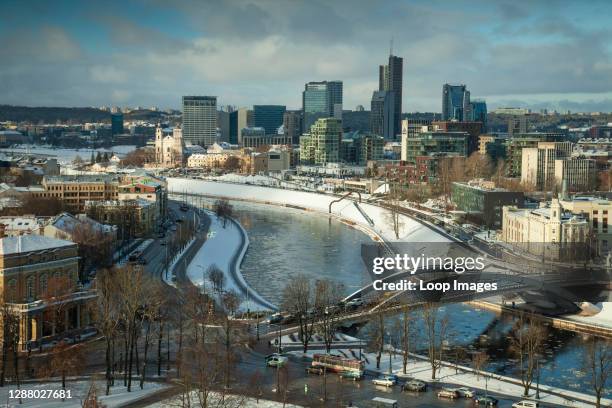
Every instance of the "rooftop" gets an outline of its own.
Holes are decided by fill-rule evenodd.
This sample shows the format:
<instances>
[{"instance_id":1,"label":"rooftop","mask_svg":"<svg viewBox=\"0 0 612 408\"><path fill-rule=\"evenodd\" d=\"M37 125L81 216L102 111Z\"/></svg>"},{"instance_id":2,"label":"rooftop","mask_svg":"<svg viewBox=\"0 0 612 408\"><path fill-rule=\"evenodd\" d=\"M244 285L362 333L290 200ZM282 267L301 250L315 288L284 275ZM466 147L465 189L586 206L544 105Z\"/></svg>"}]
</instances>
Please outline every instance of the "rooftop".
<instances>
[{"instance_id":1,"label":"rooftop","mask_svg":"<svg viewBox=\"0 0 612 408\"><path fill-rule=\"evenodd\" d=\"M76 245L74 242L38 235L21 235L23 236L8 237L0 239L0 255L8 255L15 254L38 251L49 250Z\"/></svg>"}]
</instances>

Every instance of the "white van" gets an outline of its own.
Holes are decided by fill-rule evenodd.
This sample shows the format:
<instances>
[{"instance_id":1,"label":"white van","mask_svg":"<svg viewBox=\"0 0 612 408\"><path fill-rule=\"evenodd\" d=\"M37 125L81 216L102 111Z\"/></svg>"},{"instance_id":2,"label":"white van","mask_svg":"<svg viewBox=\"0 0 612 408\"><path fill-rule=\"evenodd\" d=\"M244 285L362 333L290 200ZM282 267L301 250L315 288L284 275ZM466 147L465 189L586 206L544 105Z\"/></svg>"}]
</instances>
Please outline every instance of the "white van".
<instances>
[{"instance_id":1,"label":"white van","mask_svg":"<svg viewBox=\"0 0 612 408\"><path fill-rule=\"evenodd\" d=\"M539 408L539 403L534 401L526 400L522 400L513 404L512 405L513 408Z\"/></svg>"}]
</instances>

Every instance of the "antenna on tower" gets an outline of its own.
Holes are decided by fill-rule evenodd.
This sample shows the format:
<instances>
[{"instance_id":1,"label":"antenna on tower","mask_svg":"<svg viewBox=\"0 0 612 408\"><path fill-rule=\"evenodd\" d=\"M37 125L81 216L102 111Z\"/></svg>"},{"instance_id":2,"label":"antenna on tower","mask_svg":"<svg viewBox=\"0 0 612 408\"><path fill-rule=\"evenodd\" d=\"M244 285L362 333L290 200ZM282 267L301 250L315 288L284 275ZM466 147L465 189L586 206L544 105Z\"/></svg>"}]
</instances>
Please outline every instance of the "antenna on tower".
<instances>
[{"instance_id":1,"label":"antenna on tower","mask_svg":"<svg viewBox=\"0 0 612 408\"><path fill-rule=\"evenodd\" d=\"M391 37L390 42L390 54L388 55L393 55L393 37Z\"/></svg>"}]
</instances>

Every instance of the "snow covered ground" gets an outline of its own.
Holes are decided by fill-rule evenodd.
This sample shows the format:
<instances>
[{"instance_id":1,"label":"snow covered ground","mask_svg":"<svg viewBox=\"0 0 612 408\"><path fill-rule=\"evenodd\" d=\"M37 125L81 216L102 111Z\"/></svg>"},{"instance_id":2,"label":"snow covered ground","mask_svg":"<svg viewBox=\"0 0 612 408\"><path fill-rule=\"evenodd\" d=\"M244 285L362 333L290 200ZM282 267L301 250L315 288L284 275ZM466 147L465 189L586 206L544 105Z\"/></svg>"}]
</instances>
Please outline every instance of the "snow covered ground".
<instances>
[{"instance_id":1,"label":"snow covered ground","mask_svg":"<svg viewBox=\"0 0 612 408\"><path fill-rule=\"evenodd\" d=\"M247 398L237 395L225 395L223 404L218 404L215 402L220 400L221 395L216 393L212 393L208 397L211 399L207 402L209 406L216 406L218 405L229 408L235 407L236 408L242 407L251 408L279 408L283 407L290 408L299 408L299 406L291 404L284 404L281 402L272 401L260 399L259 401L253 398ZM178 397L174 397L161 402L149 405L149 407L156 408L162 408L182 406L181 401ZM196 392L192 391L190 395L190 401L192 407L201 406Z\"/></svg>"},{"instance_id":2,"label":"snow covered ground","mask_svg":"<svg viewBox=\"0 0 612 408\"><path fill-rule=\"evenodd\" d=\"M574 407L588 407L593 405L580 401L596 401L594 396L548 386L540 385L540 401L546 404L555 404ZM452 367L443 367L437 377L441 383L467 387L475 389L485 389L485 380L483 376L478 377L471 368L459 366L460 370L457 374L454 366ZM400 377L410 377L419 379L431 383L431 367L426 359L410 358L407 367L407 373L403 375L403 364L401 355L392 355L391 365L392 371ZM518 380L498 375L490 374L486 384L488 391L497 394L520 398L524 390ZM380 370L376 370L376 353L362 353L363 358L366 362L366 370L383 373L389 373L389 354L384 352L381 359ZM338 354L348 358L357 358L360 352L358 348L343 349L333 350L333 354ZM305 357L312 359L315 352L320 354L321 350L309 350ZM302 357L304 355L300 350L287 353ZM602 407L612 403L612 399L602 400ZM530 394L531 399L535 394L535 383ZM563 396L552 395L548 392L553 392Z\"/></svg>"},{"instance_id":3,"label":"snow covered ground","mask_svg":"<svg viewBox=\"0 0 612 408\"><path fill-rule=\"evenodd\" d=\"M339 198L336 196L252 185L177 178L167 178L169 191L179 193L186 191L234 199L249 200L278 205L287 205L327 214L331 202ZM365 203L358 205L373 222L373 227L351 200L344 200L337 203L332 204L332 214L350 222L355 223L381 236L385 241L434 242L448 242L447 238L407 216L400 215L400 224L399 239L397 239L392 226L390 211L374 205Z\"/></svg>"},{"instance_id":4,"label":"snow covered ground","mask_svg":"<svg viewBox=\"0 0 612 408\"><path fill-rule=\"evenodd\" d=\"M612 302L608 301L609 302L600 302L596 304L590 304L587 306L583 306L587 311L591 312L589 316L579 315L571 315L566 317L567 319L576 321L582 323L592 324L597 325L608 327L612 327Z\"/></svg>"},{"instance_id":5,"label":"snow covered ground","mask_svg":"<svg viewBox=\"0 0 612 408\"><path fill-rule=\"evenodd\" d=\"M69 380L66 385L66 390L71 390L71 398L64 401L60 399L23 399L22 404L19 404L19 399L10 399L9 391L15 391L16 387L12 385L0 388L0 402L8 405L2 405L9 407L22 407L26 408L49 407L60 407L73 408L81 407L88 393L92 383L89 381L71 381ZM122 384L111 388L111 394L105 397L105 381L95 381L96 393L99 401L109 408L120 406L129 402L135 401L150 395L169 386L161 383L145 382L144 389L141 390L137 381L132 383L132 391L128 392L121 381L116 381L116 384ZM48 382L44 383L26 383L21 386L21 390L61 390L61 382Z\"/></svg>"},{"instance_id":6,"label":"snow covered ground","mask_svg":"<svg viewBox=\"0 0 612 408\"><path fill-rule=\"evenodd\" d=\"M56 148L34 145L22 145L14 147L1 149L0 152L23 154L37 154L57 158L59 164L71 164L76 157L78 156L85 161L89 161L93 150L96 155L98 151L102 154L106 153L110 154L115 152L119 157L123 157L130 152L136 149L136 146L130 145L122 145L114 146L109 149L100 148L95 150L83 148L81 149L72 149Z\"/></svg>"},{"instance_id":7,"label":"snow covered ground","mask_svg":"<svg viewBox=\"0 0 612 408\"><path fill-rule=\"evenodd\" d=\"M215 213L209 212L211 223L207 239L187 267L187 276L193 284L204 289L209 293L214 293L206 272L212 265L216 265L225 274L224 290L233 290L242 295L241 311L252 310L273 310L274 306L250 289L242 277L239 270L232 271L233 263L238 255L238 266L249 242L243 242L243 231L237 222L229 220L223 226L223 220L216 217Z\"/></svg>"}]
</instances>

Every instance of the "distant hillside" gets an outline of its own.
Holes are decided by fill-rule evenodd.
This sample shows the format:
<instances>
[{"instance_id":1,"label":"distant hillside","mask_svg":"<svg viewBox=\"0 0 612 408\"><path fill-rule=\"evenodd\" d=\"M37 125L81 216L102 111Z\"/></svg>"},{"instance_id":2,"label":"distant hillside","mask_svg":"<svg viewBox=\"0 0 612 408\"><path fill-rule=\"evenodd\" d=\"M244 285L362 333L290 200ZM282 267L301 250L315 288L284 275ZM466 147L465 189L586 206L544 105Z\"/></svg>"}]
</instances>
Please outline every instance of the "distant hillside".
<instances>
[{"instance_id":1,"label":"distant hillside","mask_svg":"<svg viewBox=\"0 0 612 408\"><path fill-rule=\"evenodd\" d=\"M104 122L110 123L111 112L89 107L28 107L22 106L0 105L0 121L30 122L34 124L45 123L54 123L58 122L65 123ZM149 110L139 110L125 114L125 119L142 120L155 120L161 117L163 113Z\"/></svg>"},{"instance_id":2,"label":"distant hillside","mask_svg":"<svg viewBox=\"0 0 612 408\"><path fill-rule=\"evenodd\" d=\"M28 107L22 106L0 105L0 121L30 122L35 124L40 123L72 122L77 123L110 121L110 113L94 108L43 107Z\"/></svg>"}]
</instances>

